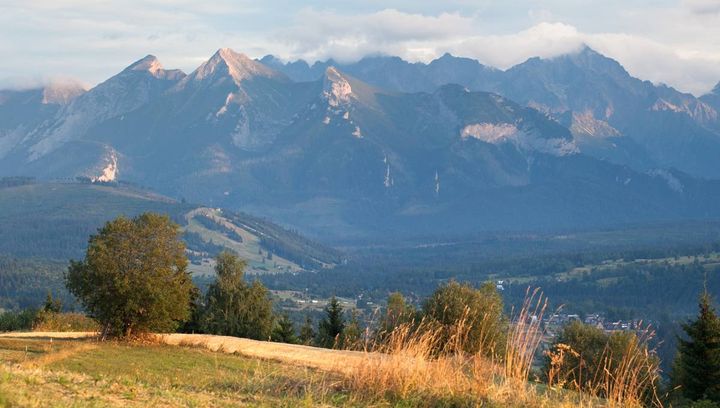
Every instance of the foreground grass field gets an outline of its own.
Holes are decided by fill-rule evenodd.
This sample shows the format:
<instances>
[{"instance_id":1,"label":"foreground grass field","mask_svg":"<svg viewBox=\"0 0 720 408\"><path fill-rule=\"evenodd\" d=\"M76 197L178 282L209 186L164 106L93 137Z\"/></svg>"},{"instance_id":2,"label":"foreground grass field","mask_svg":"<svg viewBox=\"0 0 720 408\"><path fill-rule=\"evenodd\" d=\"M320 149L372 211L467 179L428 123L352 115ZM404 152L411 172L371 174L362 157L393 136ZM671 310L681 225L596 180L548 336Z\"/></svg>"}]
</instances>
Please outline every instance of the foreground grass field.
<instances>
[{"instance_id":1,"label":"foreground grass field","mask_svg":"<svg viewBox=\"0 0 720 408\"><path fill-rule=\"evenodd\" d=\"M0 339L0 406L14 407L123 406L183 406L194 407L219 406L297 406L346 405L351 397L340 388L338 378L331 373L265 360L192 348L161 345L133 345L109 342L101 343L77 340L19 339Z\"/></svg>"},{"instance_id":2,"label":"foreground grass field","mask_svg":"<svg viewBox=\"0 0 720 408\"><path fill-rule=\"evenodd\" d=\"M209 342L162 340L174 344L98 342L91 339L7 337L3 334L0 338L0 407L145 407L226 407L245 406L290 407L344 406L359 407L568 407L624 406L560 390L550 390L538 384L507 382L490 373L490 382L467 383L467 370L487 370L488 366L467 366L459 371L447 365L449 361L437 365L408 355L391 357L384 354L339 351L261 342L218 336Z\"/></svg>"}]
</instances>

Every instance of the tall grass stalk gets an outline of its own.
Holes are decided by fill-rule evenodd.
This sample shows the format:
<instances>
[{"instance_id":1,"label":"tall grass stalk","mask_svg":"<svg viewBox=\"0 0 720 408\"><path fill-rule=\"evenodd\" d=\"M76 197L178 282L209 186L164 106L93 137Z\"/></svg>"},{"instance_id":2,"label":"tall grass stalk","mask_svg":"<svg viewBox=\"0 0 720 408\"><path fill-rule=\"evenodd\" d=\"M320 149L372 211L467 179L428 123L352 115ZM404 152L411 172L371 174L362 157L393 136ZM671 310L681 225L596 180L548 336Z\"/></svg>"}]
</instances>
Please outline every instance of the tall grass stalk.
<instances>
[{"instance_id":1,"label":"tall grass stalk","mask_svg":"<svg viewBox=\"0 0 720 408\"><path fill-rule=\"evenodd\" d=\"M591 378L585 386L576 385L575 392L564 393L539 391L528 382L537 353L544 336L542 321L548 302L539 289L528 289L521 309L510 325L503 354L495 357L490 353L483 353L483 347L495 347L489 344L483 344L480 351L471 355L463 352L471 328L468 322L469 310L453 327L443 327L427 320L399 325L390 332L377 335L374 341L367 341L363 359L346 377L345 387L369 400L401 400L420 396L422 404L431 405L450 399L472 404L483 400L510 406L607 406L616 407L652 405L662 406L655 392L658 379L657 361L646 346L652 332L646 330L644 335L629 341L621 359L613 359L608 346L603 359L604 369L584 378ZM567 385L559 378L558 367L563 363L564 355L578 354L573 350L560 348L548 377L550 387Z\"/></svg>"}]
</instances>

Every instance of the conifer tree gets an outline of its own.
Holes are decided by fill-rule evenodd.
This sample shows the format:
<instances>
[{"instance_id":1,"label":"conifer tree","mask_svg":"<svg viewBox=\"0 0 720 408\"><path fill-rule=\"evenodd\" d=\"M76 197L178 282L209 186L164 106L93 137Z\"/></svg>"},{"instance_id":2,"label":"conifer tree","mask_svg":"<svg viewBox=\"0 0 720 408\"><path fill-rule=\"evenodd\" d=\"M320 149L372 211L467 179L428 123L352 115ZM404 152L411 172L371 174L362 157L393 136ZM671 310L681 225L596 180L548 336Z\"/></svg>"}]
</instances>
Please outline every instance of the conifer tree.
<instances>
[{"instance_id":1,"label":"conifer tree","mask_svg":"<svg viewBox=\"0 0 720 408\"><path fill-rule=\"evenodd\" d=\"M284 343L295 344L299 343L298 338L296 335L294 325L287 314L282 314L277 321L272 333L271 337L272 341L280 342Z\"/></svg>"},{"instance_id":2,"label":"conifer tree","mask_svg":"<svg viewBox=\"0 0 720 408\"><path fill-rule=\"evenodd\" d=\"M333 296L325 309L325 316L320 322L318 328L318 337L317 342L319 346L329 348L342 344L342 334L345 328L345 320L342 306L335 296Z\"/></svg>"},{"instance_id":3,"label":"conifer tree","mask_svg":"<svg viewBox=\"0 0 720 408\"><path fill-rule=\"evenodd\" d=\"M313 323L311 317L307 314L305 321L303 325L300 329L300 342L305 345L311 345L315 338L316 334L313 327Z\"/></svg>"},{"instance_id":4,"label":"conifer tree","mask_svg":"<svg viewBox=\"0 0 720 408\"><path fill-rule=\"evenodd\" d=\"M62 310L62 303L60 299L53 298L51 291L48 291L44 305L42 311L49 313L60 313Z\"/></svg>"},{"instance_id":5,"label":"conifer tree","mask_svg":"<svg viewBox=\"0 0 720 408\"><path fill-rule=\"evenodd\" d=\"M688 322L682 326L688 338L679 340L678 353L674 366L673 379L683 397L692 400L709 400L715 402L720 402L720 319L712 306L709 294L705 291L700 297L699 306L699 313L696 320Z\"/></svg>"}]
</instances>

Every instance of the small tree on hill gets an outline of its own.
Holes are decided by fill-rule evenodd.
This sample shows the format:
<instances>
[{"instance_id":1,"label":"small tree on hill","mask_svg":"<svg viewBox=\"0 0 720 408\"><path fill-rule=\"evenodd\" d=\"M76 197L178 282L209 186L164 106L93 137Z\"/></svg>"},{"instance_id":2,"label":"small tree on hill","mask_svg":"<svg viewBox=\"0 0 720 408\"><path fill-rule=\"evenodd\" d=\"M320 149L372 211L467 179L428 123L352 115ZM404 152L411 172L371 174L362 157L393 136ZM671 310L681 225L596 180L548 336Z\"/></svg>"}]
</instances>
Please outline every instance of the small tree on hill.
<instances>
[{"instance_id":1,"label":"small tree on hill","mask_svg":"<svg viewBox=\"0 0 720 408\"><path fill-rule=\"evenodd\" d=\"M42 311L48 313L60 313L62 310L62 301L59 299L53 298L52 293L48 291L44 305Z\"/></svg>"},{"instance_id":2,"label":"small tree on hill","mask_svg":"<svg viewBox=\"0 0 720 408\"><path fill-rule=\"evenodd\" d=\"M678 352L673 371L673 381L684 398L692 400L707 400L720 403L720 319L712 306L709 294L705 291L700 297L699 306L699 313L696 319L687 323L682 326L688 338L679 340Z\"/></svg>"},{"instance_id":3,"label":"small tree on hill","mask_svg":"<svg viewBox=\"0 0 720 408\"><path fill-rule=\"evenodd\" d=\"M273 329L271 337L272 341L293 344L298 344L299 340L295 332L294 325L287 314L282 314L276 323Z\"/></svg>"},{"instance_id":4,"label":"small tree on hill","mask_svg":"<svg viewBox=\"0 0 720 408\"><path fill-rule=\"evenodd\" d=\"M350 319L348 323L345 327L342 334L342 348L359 350L363 349L362 338L362 330L359 318L359 314L357 310L352 310L350 314Z\"/></svg>"},{"instance_id":5,"label":"small tree on hill","mask_svg":"<svg viewBox=\"0 0 720 408\"><path fill-rule=\"evenodd\" d=\"M325 317L319 322L317 344L322 347L328 348L332 348L337 345L341 345L343 341L341 337L345 328L345 322L343 309L340 303L335 296L333 296L325 309Z\"/></svg>"},{"instance_id":6,"label":"small tree on hill","mask_svg":"<svg viewBox=\"0 0 720 408\"><path fill-rule=\"evenodd\" d=\"M378 330L378 335L381 340L387 337L397 327L405 324L412 323L415 319L416 312L412 305L408 305L402 294L398 292L394 292L389 295L386 308L380 319Z\"/></svg>"},{"instance_id":7,"label":"small tree on hill","mask_svg":"<svg viewBox=\"0 0 720 408\"><path fill-rule=\"evenodd\" d=\"M81 261L71 261L66 277L66 286L80 301L91 316L103 326L103 338L108 335L127 337L137 333L152 331L171 331L177 328L179 322L189 319L191 294L194 287L188 272L184 245L180 239L179 227L166 216L150 213L146 213L132 219L121 217L109 222L94 235L90 237L85 259Z\"/></svg>"},{"instance_id":8,"label":"small tree on hill","mask_svg":"<svg viewBox=\"0 0 720 408\"><path fill-rule=\"evenodd\" d=\"M310 315L306 315L305 323L300 327L300 342L305 345L311 345L313 342L316 336L313 326L313 322Z\"/></svg>"},{"instance_id":9,"label":"small tree on hill","mask_svg":"<svg viewBox=\"0 0 720 408\"><path fill-rule=\"evenodd\" d=\"M244 281L244 270L246 263L229 252L223 252L218 255L215 269L217 276L216 281L209 286L206 296L206 303L203 320L203 330L209 333L266 340L270 337L274 323L274 315L272 309L272 302L267 289L260 283L256 281L249 285Z\"/></svg>"}]
</instances>

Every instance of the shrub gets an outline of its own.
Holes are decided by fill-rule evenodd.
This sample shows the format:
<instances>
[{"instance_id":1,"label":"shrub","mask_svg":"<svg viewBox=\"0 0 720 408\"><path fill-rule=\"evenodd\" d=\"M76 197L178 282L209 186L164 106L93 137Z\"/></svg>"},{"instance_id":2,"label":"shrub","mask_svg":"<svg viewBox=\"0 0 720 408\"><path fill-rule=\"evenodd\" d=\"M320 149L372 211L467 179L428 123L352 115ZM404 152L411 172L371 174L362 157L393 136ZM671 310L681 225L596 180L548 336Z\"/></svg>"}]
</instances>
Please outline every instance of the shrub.
<instances>
[{"instance_id":1,"label":"shrub","mask_svg":"<svg viewBox=\"0 0 720 408\"><path fill-rule=\"evenodd\" d=\"M38 311L34 309L24 309L26 310L14 311L7 311L3 313L0 313L0 332L15 331L27 331L32 330L33 325L38 314Z\"/></svg>"},{"instance_id":2,"label":"shrub","mask_svg":"<svg viewBox=\"0 0 720 408\"><path fill-rule=\"evenodd\" d=\"M617 332L606 335L601 329L578 322L572 322L564 327L558 335L550 351L546 352L545 375L549 385L570 388L625 405L659 404L656 392L659 379L659 360L648 348L647 344L653 333L646 330L642 337L630 332Z\"/></svg>"},{"instance_id":3,"label":"shrub","mask_svg":"<svg viewBox=\"0 0 720 408\"><path fill-rule=\"evenodd\" d=\"M462 284L452 281L439 287L423 305L423 313L428 322L438 326L441 339L439 343L441 346L439 352L443 352L442 348L449 344L453 333L458 332L458 326L461 322L467 326L465 338L455 340L462 342L461 349L469 354L481 353L488 356L495 356L504 351L507 322L503 314L503 301L493 284L487 283L476 289L467 284Z\"/></svg>"},{"instance_id":4,"label":"shrub","mask_svg":"<svg viewBox=\"0 0 720 408\"><path fill-rule=\"evenodd\" d=\"M97 321L81 313L61 313L41 311L37 315L33 328L34 331L70 332L96 332L101 328Z\"/></svg>"}]
</instances>

